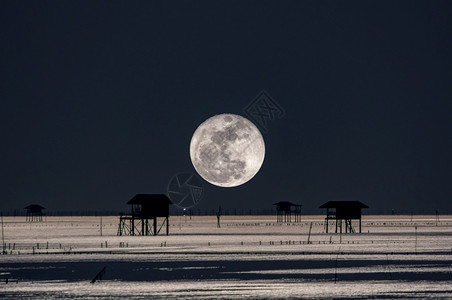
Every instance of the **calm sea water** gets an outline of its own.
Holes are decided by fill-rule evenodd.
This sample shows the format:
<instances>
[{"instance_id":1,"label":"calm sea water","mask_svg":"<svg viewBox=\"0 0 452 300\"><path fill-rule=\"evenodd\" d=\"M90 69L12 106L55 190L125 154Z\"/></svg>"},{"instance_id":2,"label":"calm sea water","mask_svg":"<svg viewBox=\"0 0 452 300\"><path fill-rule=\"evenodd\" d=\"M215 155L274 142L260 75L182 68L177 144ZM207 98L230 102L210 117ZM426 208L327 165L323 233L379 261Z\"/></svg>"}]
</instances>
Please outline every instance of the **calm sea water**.
<instances>
[{"instance_id":1,"label":"calm sea water","mask_svg":"<svg viewBox=\"0 0 452 300\"><path fill-rule=\"evenodd\" d=\"M35 299L115 299L174 299L286 299L290 298L311 299L423 299L427 298L452 299L452 216L444 216L438 223L433 216L364 216L363 234L326 234L322 216L307 216L299 223L277 224L272 216L223 217L221 229L216 227L216 216L187 218L174 216L171 221L170 236L117 236L118 217L103 217L102 237L100 233L100 219L93 217L54 217L37 224L26 223L22 218L4 218L5 255L0 255L0 297L10 299L26 298ZM94 283L90 282L104 268L103 276Z\"/></svg>"}]
</instances>

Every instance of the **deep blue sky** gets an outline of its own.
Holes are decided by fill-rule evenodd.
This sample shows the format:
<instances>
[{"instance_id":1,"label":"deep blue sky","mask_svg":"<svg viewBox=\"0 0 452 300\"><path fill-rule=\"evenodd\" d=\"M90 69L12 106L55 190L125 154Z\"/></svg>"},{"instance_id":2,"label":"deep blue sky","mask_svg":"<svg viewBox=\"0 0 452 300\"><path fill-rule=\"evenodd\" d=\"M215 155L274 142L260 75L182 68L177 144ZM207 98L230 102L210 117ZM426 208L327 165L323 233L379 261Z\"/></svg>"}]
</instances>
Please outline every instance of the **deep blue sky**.
<instances>
[{"instance_id":1,"label":"deep blue sky","mask_svg":"<svg viewBox=\"0 0 452 300\"><path fill-rule=\"evenodd\" d=\"M0 211L20 209L31 203L39 203L51 210L123 210L127 201L137 193L165 193L169 179L179 171L195 172L189 157L190 139L198 125L210 116L221 113L243 114L243 108L264 88L287 112L283 118L270 123L265 136L266 156L262 169L251 181L237 188L221 188L205 183L205 196L198 208L249 208L272 209L272 203L283 200L302 203L306 212L323 213L318 206L329 200L358 200L370 205L369 213L407 212L422 213L452 213L452 5L450 1L27 1L6 1L0 0Z\"/></svg>"}]
</instances>

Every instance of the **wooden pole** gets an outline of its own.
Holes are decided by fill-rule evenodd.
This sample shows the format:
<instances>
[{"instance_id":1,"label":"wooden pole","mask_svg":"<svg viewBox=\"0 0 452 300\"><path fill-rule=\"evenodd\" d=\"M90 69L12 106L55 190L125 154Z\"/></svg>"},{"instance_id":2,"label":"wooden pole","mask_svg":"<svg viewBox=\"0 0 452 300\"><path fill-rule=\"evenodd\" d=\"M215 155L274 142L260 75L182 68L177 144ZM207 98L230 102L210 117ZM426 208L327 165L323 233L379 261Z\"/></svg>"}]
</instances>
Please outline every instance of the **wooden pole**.
<instances>
[{"instance_id":1,"label":"wooden pole","mask_svg":"<svg viewBox=\"0 0 452 300\"><path fill-rule=\"evenodd\" d=\"M340 246L336 257L335 266L335 275L334 282L336 285L337 279L337 271L338 263L338 259L340 252Z\"/></svg>"},{"instance_id":2,"label":"wooden pole","mask_svg":"<svg viewBox=\"0 0 452 300\"><path fill-rule=\"evenodd\" d=\"M169 233L169 216L167 216L166 219L166 234L168 237Z\"/></svg>"},{"instance_id":3,"label":"wooden pole","mask_svg":"<svg viewBox=\"0 0 452 300\"><path fill-rule=\"evenodd\" d=\"M141 218L141 235L144 236L145 235L144 228L144 222L145 222L143 218Z\"/></svg>"},{"instance_id":4,"label":"wooden pole","mask_svg":"<svg viewBox=\"0 0 452 300\"><path fill-rule=\"evenodd\" d=\"M310 244L310 238L312 226L312 222L311 221L309 231L307 244Z\"/></svg>"},{"instance_id":5,"label":"wooden pole","mask_svg":"<svg viewBox=\"0 0 452 300\"><path fill-rule=\"evenodd\" d=\"M417 226L415 226L415 254L417 254Z\"/></svg>"},{"instance_id":6,"label":"wooden pole","mask_svg":"<svg viewBox=\"0 0 452 300\"><path fill-rule=\"evenodd\" d=\"M3 219L3 215L1 212L1 217L2 233L2 253L6 252L5 251L5 245L6 247L4 240L4 232Z\"/></svg>"}]
</instances>

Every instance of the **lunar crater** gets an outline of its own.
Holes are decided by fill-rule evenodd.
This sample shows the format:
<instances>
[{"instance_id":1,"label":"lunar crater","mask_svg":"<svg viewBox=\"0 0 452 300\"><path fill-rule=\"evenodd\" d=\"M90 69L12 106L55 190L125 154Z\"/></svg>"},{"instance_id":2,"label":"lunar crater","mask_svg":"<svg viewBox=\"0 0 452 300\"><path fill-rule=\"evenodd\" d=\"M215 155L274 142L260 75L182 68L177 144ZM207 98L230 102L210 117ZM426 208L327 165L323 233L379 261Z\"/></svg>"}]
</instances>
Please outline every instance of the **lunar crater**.
<instances>
[{"instance_id":1,"label":"lunar crater","mask_svg":"<svg viewBox=\"0 0 452 300\"><path fill-rule=\"evenodd\" d=\"M227 116L224 117L225 122L229 122L228 123L233 121L233 118L232 117L227 115Z\"/></svg>"}]
</instances>

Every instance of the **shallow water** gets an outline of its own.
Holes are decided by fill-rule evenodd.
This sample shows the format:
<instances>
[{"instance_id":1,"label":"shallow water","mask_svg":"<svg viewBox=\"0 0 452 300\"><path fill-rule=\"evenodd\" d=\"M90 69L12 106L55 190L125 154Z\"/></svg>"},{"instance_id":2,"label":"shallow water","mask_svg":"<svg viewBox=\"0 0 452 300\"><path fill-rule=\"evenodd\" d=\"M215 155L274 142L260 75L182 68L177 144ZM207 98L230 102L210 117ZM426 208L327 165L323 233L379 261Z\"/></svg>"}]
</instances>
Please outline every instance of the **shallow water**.
<instances>
[{"instance_id":1,"label":"shallow water","mask_svg":"<svg viewBox=\"0 0 452 300\"><path fill-rule=\"evenodd\" d=\"M91 299L113 298L146 299L152 298L233 299L286 298L319 299L341 298L346 299L386 298L416 299L423 298L452 299L452 217L443 217L440 223L434 222L435 216L418 216L413 220L406 216L369 216L363 217L363 234L325 234L322 216L306 216L302 223L276 224L273 216L223 217L221 228L217 228L215 217L173 218L169 236L116 236L118 217L103 217L102 237L99 228L99 218L89 217L47 218L46 222L35 224L26 223L20 218L5 218L5 240L7 254L0 257L0 297L11 298L52 299L56 298ZM92 285L91 281L104 266L106 270L102 279ZM310 237L308 231L312 221L313 225Z\"/></svg>"}]
</instances>

